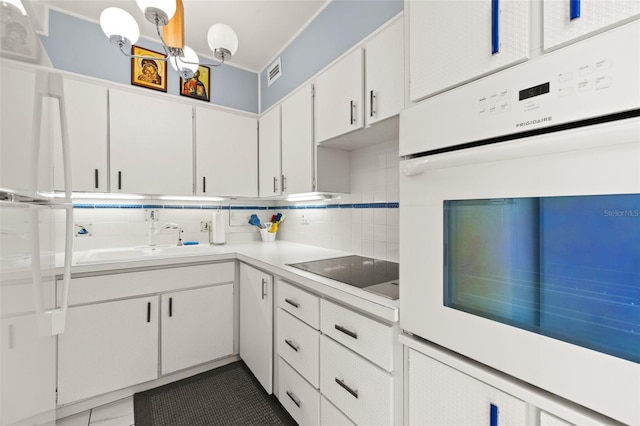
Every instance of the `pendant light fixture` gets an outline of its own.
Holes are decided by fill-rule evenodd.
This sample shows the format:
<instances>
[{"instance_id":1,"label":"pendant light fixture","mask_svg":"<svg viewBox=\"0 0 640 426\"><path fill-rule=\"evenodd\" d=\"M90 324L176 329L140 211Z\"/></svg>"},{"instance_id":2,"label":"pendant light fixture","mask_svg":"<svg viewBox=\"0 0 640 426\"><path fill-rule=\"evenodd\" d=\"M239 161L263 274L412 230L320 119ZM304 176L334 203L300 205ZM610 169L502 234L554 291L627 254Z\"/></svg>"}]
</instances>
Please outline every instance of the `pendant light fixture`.
<instances>
[{"instance_id":1,"label":"pendant light fixture","mask_svg":"<svg viewBox=\"0 0 640 426\"><path fill-rule=\"evenodd\" d=\"M174 69L186 80L192 78L199 65L199 59L194 50L184 45L184 13L182 0L135 0L138 6L144 14L146 19L156 26L156 31L168 58L154 58L131 54L127 52L138 39L140 34L138 25L133 17L127 12L119 8L111 7L104 10L100 17L100 24L103 31L113 45L117 46L126 57L169 61ZM219 66L233 57L238 47L238 39L233 29L225 24L219 23L213 25L209 30L207 35L208 43L214 55L220 62L216 64L202 64L209 66Z\"/></svg>"}]
</instances>

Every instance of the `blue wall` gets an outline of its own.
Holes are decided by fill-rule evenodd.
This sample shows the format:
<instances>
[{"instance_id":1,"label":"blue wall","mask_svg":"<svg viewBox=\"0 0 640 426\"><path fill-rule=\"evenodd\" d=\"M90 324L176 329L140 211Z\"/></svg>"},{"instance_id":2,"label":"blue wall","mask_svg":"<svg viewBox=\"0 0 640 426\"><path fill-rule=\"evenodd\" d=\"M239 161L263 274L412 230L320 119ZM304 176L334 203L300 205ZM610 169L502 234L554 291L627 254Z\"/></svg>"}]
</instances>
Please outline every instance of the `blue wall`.
<instances>
[{"instance_id":1,"label":"blue wall","mask_svg":"<svg viewBox=\"0 0 640 426\"><path fill-rule=\"evenodd\" d=\"M403 0L333 0L298 36L295 40L291 42L281 54L282 67L283 75L269 87L267 83L267 72L266 68L260 75L261 83L261 111L264 111L288 94L358 43L380 26L403 10L404 4Z\"/></svg>"},{"instance_id":2,"label":"blue wall","mask_svg":"<svg viewBox=\"0 0 640 426\"><path fill-rule=\"evenodd\" d=\"M49 20L49 36L41 36L42 42L55 68L106 80L129 85L131 81L131 61L115 47L111 45L98 24L67 15L50 9ZM258 113L258 74L231 66L227 64L220 67L211 67L211 78L210 95L212 103L255 113ZM179 96L179 75L168 65L167 93ZM162 44L142 38L135 44L162 53Z\"/></svg>"}]
</instances>

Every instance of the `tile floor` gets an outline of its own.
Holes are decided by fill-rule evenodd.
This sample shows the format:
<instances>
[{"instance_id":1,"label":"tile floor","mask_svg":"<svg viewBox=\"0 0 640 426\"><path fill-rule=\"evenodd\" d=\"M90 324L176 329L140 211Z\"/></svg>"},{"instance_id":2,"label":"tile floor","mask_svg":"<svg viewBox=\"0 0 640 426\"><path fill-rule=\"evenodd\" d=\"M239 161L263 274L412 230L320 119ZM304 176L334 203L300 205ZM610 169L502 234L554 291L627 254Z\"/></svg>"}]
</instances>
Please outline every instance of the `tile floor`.
<instances>
[{"instance_id":1,"label":"tile floor","mask_svg":"<svg viewBox=\"0 0 640 426\"><path fill-rule=\"evenodd\" d=\"M100 406L84 412L58 420L56 423L57 426L134 426L134 414L133 397L129 397L106 405Z\"/></svg>"}]
</instances>

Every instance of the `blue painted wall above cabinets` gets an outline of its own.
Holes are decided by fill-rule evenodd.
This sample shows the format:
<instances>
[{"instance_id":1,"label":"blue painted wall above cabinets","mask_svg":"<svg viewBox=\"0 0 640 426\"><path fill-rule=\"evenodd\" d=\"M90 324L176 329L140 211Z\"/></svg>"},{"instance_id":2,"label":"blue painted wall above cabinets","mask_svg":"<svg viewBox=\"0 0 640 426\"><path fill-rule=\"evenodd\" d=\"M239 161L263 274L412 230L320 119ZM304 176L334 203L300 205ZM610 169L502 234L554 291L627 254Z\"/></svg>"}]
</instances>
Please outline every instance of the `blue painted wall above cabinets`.
<instances>
[{"instance_id":1,"label":"blue painted wall above cabinets","mask_svg":"<svg viewBox=\"0 0 640 426\"><path fill-rule=\"evenodd\" d=\"M266 110L309 79L361 41L379 27L402 11L404 7L404 0L333 0L316 17L281 53L282 67L282 76L269 87L267 83L267 68L260 73L261 112Z\"/></svg>"},{"instance_id":2,"label":"blue painted wall above cabinets","mask_svg":"<svg viewBox=\"0 0 640 426\"><path fill-rule=\"evenodd\" d=\"M52 9L49 13L49 34L41 36L41 40L55 68L119 83L129 85L131 81L131 66L130 59L121 54L106 38L98 23L83 20ZM258 74L226 64L220 67L211 67L211 103L254 113L258 113ZM168 65L167 94L179 95L179 75ZM155 51L162 52L162 46L158 43L141 37L136 44Z\"/></svg>"}]
</instances>

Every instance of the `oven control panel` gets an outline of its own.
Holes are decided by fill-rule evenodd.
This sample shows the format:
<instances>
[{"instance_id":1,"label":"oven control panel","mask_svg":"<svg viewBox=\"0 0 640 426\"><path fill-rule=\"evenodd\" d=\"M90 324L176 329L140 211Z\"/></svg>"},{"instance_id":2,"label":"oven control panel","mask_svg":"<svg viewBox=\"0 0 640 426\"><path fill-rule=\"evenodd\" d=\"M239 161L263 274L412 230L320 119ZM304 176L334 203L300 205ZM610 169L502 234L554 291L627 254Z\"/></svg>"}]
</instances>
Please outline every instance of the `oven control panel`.
<instances>
[{"instance_id":1,"label":"oven control panel","mask_svg":"<svg viewBox=\"0 0 640 426\"><path fill-rule=\"evenodd\" d=\"M640 108L640 20L628 24L541 56L430 98L402 111L400 123L400 155L409 155L556 125L563 124Z\"/></svg>"}]
</instances>

